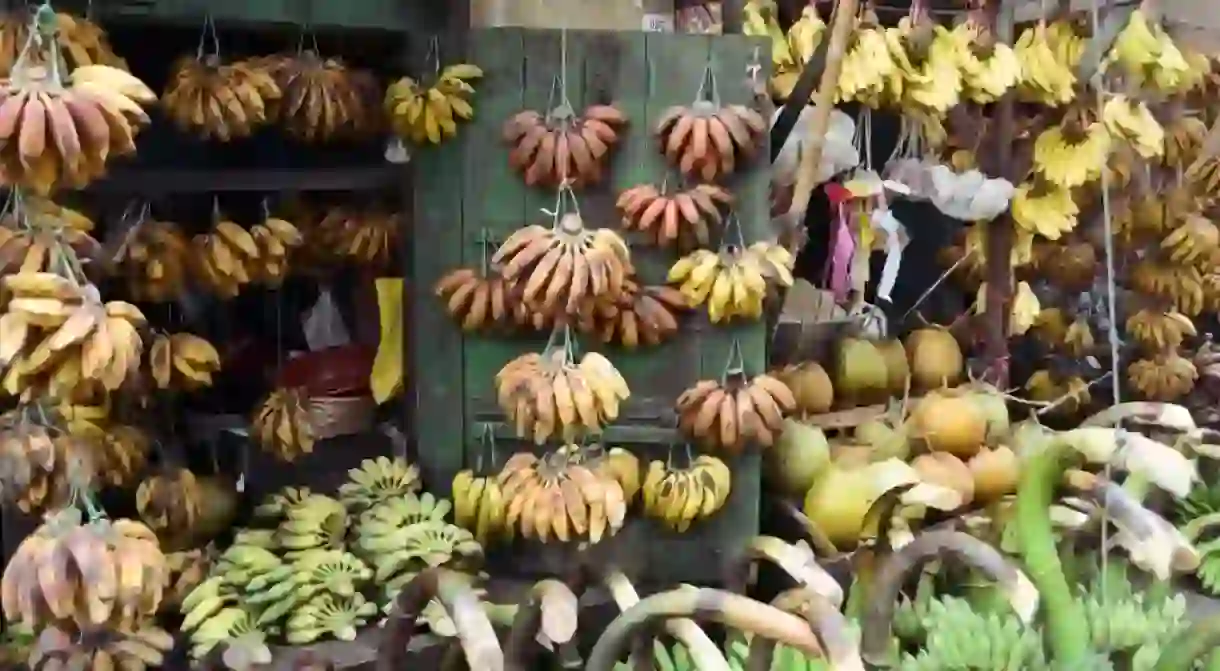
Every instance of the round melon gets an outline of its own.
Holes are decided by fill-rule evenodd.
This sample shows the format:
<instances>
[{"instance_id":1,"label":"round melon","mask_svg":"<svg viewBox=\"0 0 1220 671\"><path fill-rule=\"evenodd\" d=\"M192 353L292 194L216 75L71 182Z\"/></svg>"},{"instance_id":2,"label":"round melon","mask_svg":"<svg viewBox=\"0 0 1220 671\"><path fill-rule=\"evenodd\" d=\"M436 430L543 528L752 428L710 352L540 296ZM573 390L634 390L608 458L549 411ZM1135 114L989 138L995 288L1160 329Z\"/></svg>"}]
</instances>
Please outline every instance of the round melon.
<instances>
[{"instance_id":1,"label":"round melon","mask_svg":"<svg viewBox=\"0 0 1220 671\"><path fill-rule=\"evenodd\" d=\"M887 396L888 372L885 359L874 344L867 340L856 338L847 338L840 342L836 355L834 383L834 389L839 396L849 403L867 403L881 400Z\"/></svg>"},{"instance_id":2,"label":"round melon","mask_svg":"<svg viewBox=\"0 0 1220 671\"><path fill-rule=\"evenodd\" d=\"M782 432L774 445L764 452L766 481L768 485L781 495L787 497L804 497L818 476L826 469L830 462L830 448L827 440L821 429L801 423L791 418L785 420Z\"/></svg>"},{"instance_id":3,"label":"round melon","mask_svg":"<svg viewBox=\"0 0 1220 671\"><path fill-rule=\"evenodd\" d=\"M911 415L914 434L926 442L930 450L947 452L962 458L969 458L977 454L985 442L988 424L987 418L969 395L944 392L932 392L918 401Z\"/></svg>"},{"instance_id":4,"label":"round melon","mask_svg":"<svg viewBox=\"0 0 1220 671\"><path fill-rule=\"evenodd\" d=\"M956 339L947 331L940 328L929 327L914 331L907 339L905 347L914 388L923 391L953 386L960 382L964 369L964 356Z\"/></svg>"}]
</instances>

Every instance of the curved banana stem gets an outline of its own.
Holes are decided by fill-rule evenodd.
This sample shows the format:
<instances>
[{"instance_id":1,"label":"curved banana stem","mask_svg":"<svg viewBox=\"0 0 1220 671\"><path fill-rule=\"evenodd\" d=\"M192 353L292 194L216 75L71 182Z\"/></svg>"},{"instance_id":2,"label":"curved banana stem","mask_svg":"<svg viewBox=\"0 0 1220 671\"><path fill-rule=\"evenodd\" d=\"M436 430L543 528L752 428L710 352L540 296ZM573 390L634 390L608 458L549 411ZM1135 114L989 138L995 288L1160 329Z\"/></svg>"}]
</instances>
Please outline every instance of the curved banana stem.
<instances>
[{"instance_id":1,"label":"curved banana stem","mask_svg":"<svg viewBox=\"0 0 1220 671\"><path fill-rule=\"evenodd\" d=\"M570 587L559 580L545 579L538 582L531 588L526 603L518 609L505 644L505 663L508 671L527 671L535 667L534 661L537 651L537 640L542 629L542 635L552 643L560 645L567 644L575 633L578 614L576 610L577 597ZM556 606L572 612L560 614L565 631L556 636L555 626L548 627L548 610ZM552 634L561 640L552 639Z\"/></svg>"},{"instance_id":2,"label":"curved banana stem","mask_svg":"<svg viewBox=\"0 0 1220 671\"><path fill-rule=\"evenodd\" d=\"M1196 622L1163 646L1161 654L1152 671L1191 671L1195 666L1196 661L1201 660L1220 645L1220 617L1213 616Z\"/></svg>"},{"instance_id":3,"label":"curved banana stem","mask_svg":"<svg viewBox=\"0 0 1220 671\"><path fill-rule=\"evenodd\" d=\"M746 571L756 561L767 560L782 570L801 586L808 588L829 601L836 607L841 607L844 599L843 587L816 560L812 551L808 546L791 544L777 537L761 535L752 538L741 561Z\"/></svg>"},{"instance_id":4,"label":"curved banana stem","mask_svg":"<svg viewBox=\"0 0 1220 671\"><path fill-rule=\"evenodd\" d=\"M1052 659L1058 668L1084 668L1089 654L1090 643L1084 611L1067 581L1056 544L1050 513L1055 487L1060 481L1066 469L1081 460L1079 454L1067 443L1053 439L1045 447L1030 456L1022 466L1016 501L1014 519L1024 565L1043 600L1045 617L1045 633Z\"/></svg>"},{"instance_id":5,"label":"curved banana stem","mask_svg":"<svg viewBox=\"0 0 1220 671\"><path fill-rule=\"evenodd\" d=\"M842 553L829 538L813 521L794 505L788 501L780 499L774 499L773 504L776 509L799 525L816 553L820 557L827 560L839 558Z\"/></svg>"},{"instance_id":6,"label":"curved banana stem","mask_svg":"<svg viewBox=\"0 0 1220 671\"><path fill-rule=\"evenodd\" d=\"M848 621L837 607L815 592L807 589L797 588L782 593L772 601L771 605L784 611L804 616L826 650L829 671L864 671L864 664L857 641L851 633ZM745 671L771 671L776 641L756 636L751 642Z\"/></svg>"},{"instance_id":7,"label":"curved banana stem","mask_svg":"<svg viewBox=\"0 0 1220 671\"><path fill-rule=\"evenodd\" d=\"M469 668L484 671L504 671L505 659L494 630L467 578L450 570L442 568L430 568L416 575L399 593L387 621L386 628L378 648L376 671L397 671L410 667L406 658L408 644L417 631L419 617L426 605L434 598L439 600L454 623Z\"/></svg>"},{"instance_id":8,"label":"curved banana stem","mask_svg":"<svg viewBox=\"0 0 1220 671\"><path fill-rule=\"evenodd\" d=\"M1018 616L1027 623L1037 610L1038 592L1028 578L992 546L964 532L943 530L923 532L900 550L886 557L876 571L871 596L863 616L862 627L862 648L864 660L874 666L889 666L890 660L891 627L896 601L902 586L913 571L929 559L947 554L952 555L996 582Z\"/></svg>"},{"instance_id":9,"label":"curved banana stem","mask_svg":"<svg viewBox=\"0 0 1220 671\"><path fill-rule=\"evenodd\" d=\"M731 667L718 647L706 633L693 620L686 618L675 618L664 621L664 630L679 643L684 645L691 658L694 667L700 671L731 671ZM625 611L639 603L639 597L633 585L621 571L611 571L605 576L604 581L619 609Z\"/></svg>"},{"instance_id":10,"label":"curved banana stem","mask_svg":"<svg viewBox=\"0 0 1220 671\"><path fill-rule=\"evenodd\" d=\"M759 636L771 638L814 657L824 656L821 646L808 624L800 618L768 605L741 595L721 590L686 586L645 598L616 617L595 644L590 654L586 671L612 671L634 634L654 620L681 617L708 619Z\"/></svg>"},{"instance_id":11,"label":"curved banana stem","mask_svg":"<svg viewBox=\"0 0 1220 671\"><path fill-rule=\"evenodd\" d=\"M1184 431L1194 430L1196 426L1189 411L1181 405L1167 403L1139 401L1117 404L1098 412L1081 422L1078 428L1093 427L1106 427L1117 426L1123 419L1138 419L1142 421Z\"/></svg>"}]
</instances>

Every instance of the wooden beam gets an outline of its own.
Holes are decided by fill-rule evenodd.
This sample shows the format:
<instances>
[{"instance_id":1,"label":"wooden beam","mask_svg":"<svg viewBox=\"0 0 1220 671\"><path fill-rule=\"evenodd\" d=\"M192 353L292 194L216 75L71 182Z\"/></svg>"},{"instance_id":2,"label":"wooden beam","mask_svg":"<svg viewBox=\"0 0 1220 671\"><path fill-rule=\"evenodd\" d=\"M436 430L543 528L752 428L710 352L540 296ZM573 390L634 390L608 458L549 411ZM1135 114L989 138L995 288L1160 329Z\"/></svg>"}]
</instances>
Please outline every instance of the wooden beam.
<instances>
[{"instance_id":1,"label":"wooden beam","mask_svg":"<svg viewBox=\"0 0 1220 671\"><path fill-rule=\"evenodd\" d=\"M722 16L723 34L742 34L743 30L745 0L722 0L721 6L722 10Z\"/></svg>"},{"instance_id":2,"label":"wooden beam","mask_svg":"<svg viewBox=\"0 0 1220 671\"><path fill-rule=\"evenodd\" d=\"M810 118L808 135L811 145L808 152L803 154L797 171L792 210L804 216L816 186L814 183L824 147L824 141L834 103L834 98L848 41L854 29L858 0L839 0L834 10L828 43L825 66L821 75L821 81L814 99L815 109Z\"/></svg>"},{"instance_id":3,"label":"wooden beam","mask_svg":"<svg viewBox=\"0 0 1220 671\"><path fill-rule=\"evenodd\" d=\"M395 187L401 183L402 167L390 163L370 167L334 168L293 170L274 169L194 170L169 170L147 169L114 170L111 175L88 186L87 191L100 194L115 194L143 196L221 192L338 191L375 191Z\"/></svg>"},{"instance_id":4,"label":"wooden beam","mask_svg":"<svg viewBox=\"0 0 1220 671\"><path fill-rule=\"evenodd\" d=\"M1013 274L1010 261L1015 236L1014 223L1010 213L1006 211L987 225L986 250L986 306L984 333L984 350L987 363L988 380L1001 388L1007 387L1009 374L1009 354L1007 336L1010 308L1013 297ZM992 167L993 176L1016 180L1012 159L1014 136L1015 91L1011 90L998 102L996 127L994 131L995 161ZM997 41L1010 45L1014 42L1015 20L1015 0L999 0L993 16Z\"/></svg>"},{"instance_id":5,"label":"wooden beam","mask_svg":"<svg viewBox=\"0 0 1220 671\"><path fill-rule=\"evenodd\" d=\"M770 131L771 161L775 161L798 121L801 113L816 91L824 70L829 46L829 40L821 40L810 60L806 62L797 81L780 111Z\"/></svg>"}]
</instances>

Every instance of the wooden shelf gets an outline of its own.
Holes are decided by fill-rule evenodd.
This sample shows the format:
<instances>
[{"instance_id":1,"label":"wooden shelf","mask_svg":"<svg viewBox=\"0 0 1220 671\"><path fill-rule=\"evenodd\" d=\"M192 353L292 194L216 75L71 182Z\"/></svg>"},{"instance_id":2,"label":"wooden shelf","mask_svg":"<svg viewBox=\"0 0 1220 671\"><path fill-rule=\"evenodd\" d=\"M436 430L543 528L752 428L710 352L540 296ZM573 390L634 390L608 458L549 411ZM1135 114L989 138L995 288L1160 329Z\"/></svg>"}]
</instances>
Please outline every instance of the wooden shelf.
<instances>
[{"instance_id":1,"label":"wooden shelf","mask_svg":"<svg viewBox=\"0 0 1220 671\"><path fill-rule=\"evenodd\" d=\"M87 190L92 193L143 196L220 192L345 191L375 191L394 187L405 179L403 166L388 164L369 167L292 170L275 169L201 170L162 170L136 169L114 172L111 176L90 185Z\"/></svg>"}]
</instances>

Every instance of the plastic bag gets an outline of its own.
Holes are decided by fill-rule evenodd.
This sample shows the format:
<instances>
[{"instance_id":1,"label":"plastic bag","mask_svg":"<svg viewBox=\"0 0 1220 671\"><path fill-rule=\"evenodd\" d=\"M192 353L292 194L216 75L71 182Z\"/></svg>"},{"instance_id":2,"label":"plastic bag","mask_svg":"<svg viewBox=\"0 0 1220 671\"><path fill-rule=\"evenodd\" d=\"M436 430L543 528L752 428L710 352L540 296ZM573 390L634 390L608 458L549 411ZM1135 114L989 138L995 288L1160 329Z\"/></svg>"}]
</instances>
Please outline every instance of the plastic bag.
<instances>
[{"instance_id":1,"label":"plastic bag","mask_svg":"<svg viewBox=\"0 0 1220 671\"><path fill-rule=\"evenodd\" d=\"M816 175L815 186L824 183L840 173L855 167L860 164L860 156L854 141L856 125L850 116L836 109L832 110L824 143L822 156ZM805 107L773 165L773 180L780 185L793 185L796 180L796 174L803 152L808 150L810 139L808 135L809 115L813 112L813 107ZM780 113L778 109L772 118L772 126Z\"/></svg>"},{"instance_id":2,"label":"plastic bag","mask_svg":"<svg viewBox=\"0 0 1220 671\"><path fill-rule=\"evenodd\" d=\"M346 345L352 341L344 324L342 316L335 303L329 288L324 288L320 291L318 299L315 303L306 313L302 321L302 325L306 341L310 350L314 351Z\"/></svg>"}]
</instances>

